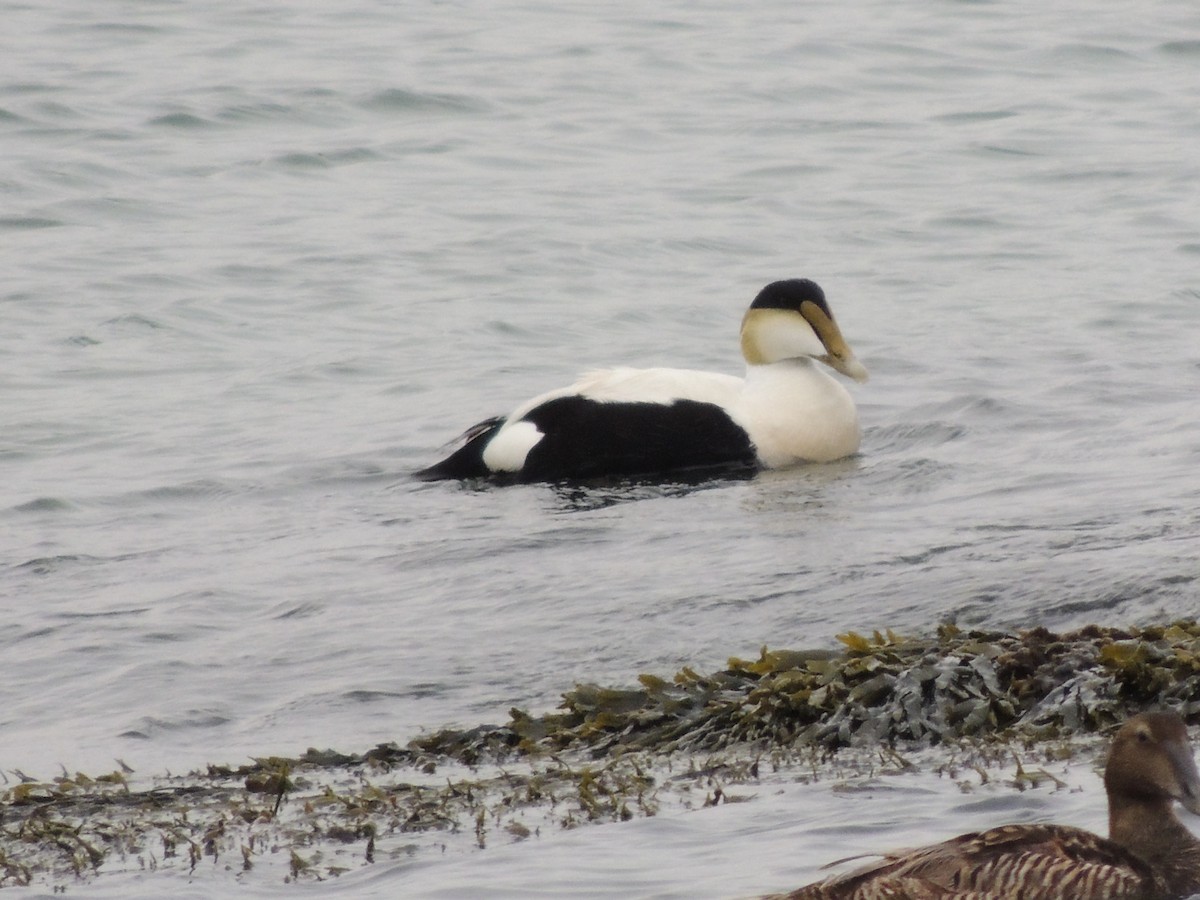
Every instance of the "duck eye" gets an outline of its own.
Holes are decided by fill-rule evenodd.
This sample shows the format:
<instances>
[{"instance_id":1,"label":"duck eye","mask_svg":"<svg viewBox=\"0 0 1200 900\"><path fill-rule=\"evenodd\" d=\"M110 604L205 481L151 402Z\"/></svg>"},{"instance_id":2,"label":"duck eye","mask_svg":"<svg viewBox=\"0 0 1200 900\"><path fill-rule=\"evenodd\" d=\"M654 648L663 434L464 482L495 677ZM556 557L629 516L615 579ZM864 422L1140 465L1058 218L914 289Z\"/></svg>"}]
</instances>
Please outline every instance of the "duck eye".
<instances>
[{"instance_id":1,"label":"duck eye","mask_svg":"<svg viewBox=\"0 0 1200 900\"><path fill-rule=\"evenodd\" d=\"M1142 731L1137 731L1137 738L1140 743L1146 743L1150 741L1150 736L1148 732Z\"/></svg>"}]
</instances>

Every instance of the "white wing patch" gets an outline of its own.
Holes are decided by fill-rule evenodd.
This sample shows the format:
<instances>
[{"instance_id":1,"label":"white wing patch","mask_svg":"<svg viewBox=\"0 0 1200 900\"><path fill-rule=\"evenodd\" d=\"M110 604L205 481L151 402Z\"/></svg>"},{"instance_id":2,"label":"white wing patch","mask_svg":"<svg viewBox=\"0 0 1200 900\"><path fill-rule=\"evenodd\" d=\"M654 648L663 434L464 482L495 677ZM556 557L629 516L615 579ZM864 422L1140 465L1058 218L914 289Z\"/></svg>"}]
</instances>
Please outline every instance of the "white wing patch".
<instances>
[{"instance_id":1,"label":"white wing patch","mask_svg":"<svg viewBox=\"0 0 1200 900\"><path fill-rule=\"evenodd\" d=\"M506 472L513 473L521 471L529 453L544 436L532 422L511 419L497 433L483 450L482 459L487 468L494 472Z\"/></svg>"}]
</instances>

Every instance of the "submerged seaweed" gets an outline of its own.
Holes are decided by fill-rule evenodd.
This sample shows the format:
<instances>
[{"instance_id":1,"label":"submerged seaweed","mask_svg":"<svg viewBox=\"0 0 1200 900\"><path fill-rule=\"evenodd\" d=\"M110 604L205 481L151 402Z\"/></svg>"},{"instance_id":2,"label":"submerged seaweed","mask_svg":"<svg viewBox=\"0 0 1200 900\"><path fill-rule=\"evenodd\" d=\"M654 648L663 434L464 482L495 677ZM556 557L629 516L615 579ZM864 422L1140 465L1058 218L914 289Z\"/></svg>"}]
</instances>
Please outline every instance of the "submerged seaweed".
<instances>
[{"instance_id":1,"label":"submerged seaweed","mask_svg":"<svg viewBox=\"0 0 1200 900\"><path fill-rule=\"evenodd\" d=\"M898 772L912 766L899 750L936 746L968 768L995 761L997 747L1052 747L1058 737L1104 730L1146 707L1171 706L1192 722L1200 715L1200 625L1193 621L1158 627L1120 629L1093 627L1057 635L1040 628L1014 634L941 628L931 637L840 634L841 650L762 650L757 660L730 659L725 669L704 676L687 667L670 679L642 674L636 687L610 688L584 683L565 693L558 711L536 716L514 708L506 725L442 731L359 753L311 750L295 758L263 758L244 766L216 766L135 789L126 771L95 777L78 774L42 782L25 778L0 792L0 886L83 878L100 871L182 869L191 872L205 862L237 879L268 859L283 860L287 881L323 879L382 857L400 859L437 835L464 834L482 849L492 840L525 840L544 826L564 827L653 815L668 801L689 807L730 801L726 786L758 780L762 764L776 771L826 772L867 757L870 766ZM1034 777L1017 762L1016 787Z\"/></svg>"}]
</instances>

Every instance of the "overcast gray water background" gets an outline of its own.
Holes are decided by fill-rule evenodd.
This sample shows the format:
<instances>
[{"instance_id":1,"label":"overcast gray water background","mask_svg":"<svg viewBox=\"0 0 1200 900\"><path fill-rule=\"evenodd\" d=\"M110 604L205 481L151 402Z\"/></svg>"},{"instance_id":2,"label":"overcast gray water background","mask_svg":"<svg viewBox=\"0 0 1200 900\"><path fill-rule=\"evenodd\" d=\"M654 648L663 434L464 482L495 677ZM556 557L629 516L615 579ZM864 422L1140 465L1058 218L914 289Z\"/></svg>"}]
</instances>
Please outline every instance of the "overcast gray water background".
<instances>
[{"instance_id":1,"label":"overcast gray water background","mask_svg":"<svg viewBox=\"0 0 1200 900\"><path fill-rule=\"evenodd\" d=\"M844 628L928 631L943 621L992 627L1127 624L1197 614L1200 526L1200 7L1185 3L1007 5L988 3L611 3L257 4L253 2L0 3L0 769L109 771L117 757L144 774L326 745L353 751L443 725L504 720L511 705L546 711L578 679L626 685L641 671L704 670L770 646L830 645ZM816 278L873 380L853 388L866 430L860 458L703 487L487 488L410 481L464 427L597 365L664 364L740 372L736 327L760 286L791 275ZM710 811L630 827L669 830L683 866L662 884L636 874L663 863L640 838L598 892L695 896L789 886L766 854L762 821L803 822L795 795L722 832L747 880L698 879L713 861ZM560 897L593 846L585 829L562 859L533 843L425 877L458 897L482 883L528 896L533 871ZM399 862L344 889L421 892ZM826 859L820 840L788 833L788 851L810 868ZM941 829L970 824L950 796Z\"/></svg>"}]
</instances>

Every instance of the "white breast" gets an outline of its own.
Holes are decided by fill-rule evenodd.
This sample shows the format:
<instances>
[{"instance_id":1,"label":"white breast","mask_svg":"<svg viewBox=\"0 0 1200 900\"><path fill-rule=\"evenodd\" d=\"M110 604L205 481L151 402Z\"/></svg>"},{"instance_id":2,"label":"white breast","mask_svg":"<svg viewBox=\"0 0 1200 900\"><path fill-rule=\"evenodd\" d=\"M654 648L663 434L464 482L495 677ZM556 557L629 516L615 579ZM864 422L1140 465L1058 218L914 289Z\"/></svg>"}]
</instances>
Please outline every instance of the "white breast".
<instances>
[{"instance_id":1,"label":"white breast","mask_svg":"<svg viewBox=\"0 0 1200 900\"><path fill-rule=\"evenodd\" d=\"M768 468L782 467L805 461L826 462L850 455L857 451L861 436L855 404L846 388L809 359L795 359L762 366L750 366L742 391L728 408L732 419L747 431L756 448L759 461Z\"/></svg>"}]
</instances>

